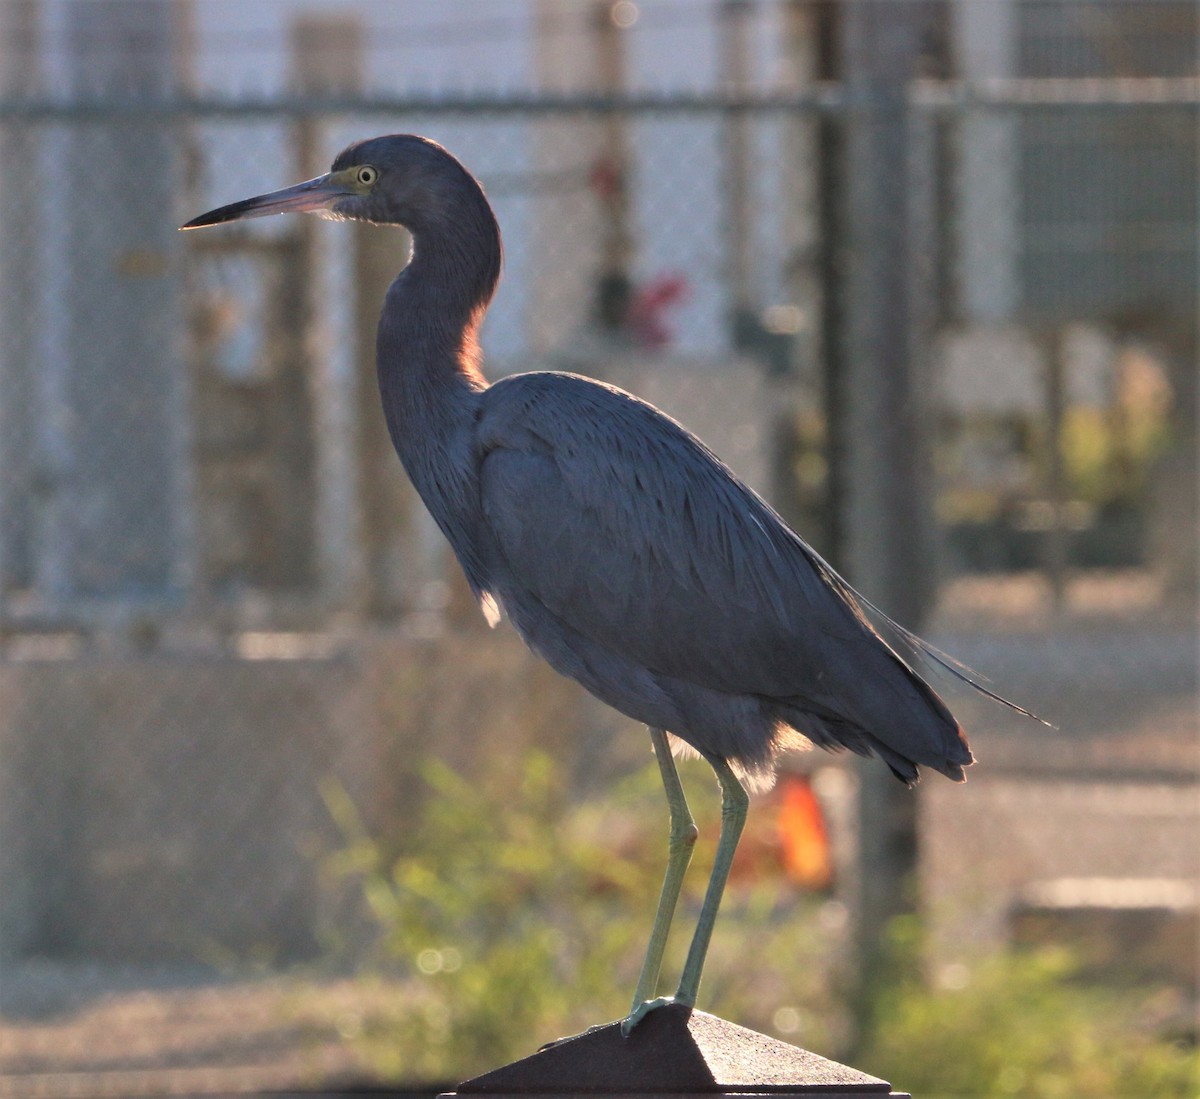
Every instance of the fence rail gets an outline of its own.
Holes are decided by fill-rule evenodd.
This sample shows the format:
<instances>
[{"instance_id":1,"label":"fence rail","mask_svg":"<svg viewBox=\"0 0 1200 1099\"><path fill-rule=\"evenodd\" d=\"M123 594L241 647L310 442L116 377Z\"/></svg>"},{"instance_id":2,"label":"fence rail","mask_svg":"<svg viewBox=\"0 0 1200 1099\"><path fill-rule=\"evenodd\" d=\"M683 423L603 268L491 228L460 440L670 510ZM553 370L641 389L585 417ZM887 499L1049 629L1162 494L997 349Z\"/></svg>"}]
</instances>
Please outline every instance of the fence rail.
<instances>
[{"instance_id":1,"label":"fence rail","mask_svg":"<svg viewBox=\"0 0 1200 1099\"><path fill-rule=\"evenodd\" d=\"M133 117L153 120L183 116L292 118L319 115L463 114L470 113L536 115L562 113L635 113L676 114L724 112L840 113L853 107L894 100L867 89L853 89L838 81L816 82L801 92L648 92L611 95L592 93L481 93L310 95L255 98L193 97L186 94L159 97L111 94L95 98L45 98L20 96L0 99L0 119L71 119ZM983 80L919 80L909 84L906 99L910 106L943 110L1049 108L1200 107L1200 77L1132 77L1128 78L999 78Z\"/></svg>"}]
</instances>

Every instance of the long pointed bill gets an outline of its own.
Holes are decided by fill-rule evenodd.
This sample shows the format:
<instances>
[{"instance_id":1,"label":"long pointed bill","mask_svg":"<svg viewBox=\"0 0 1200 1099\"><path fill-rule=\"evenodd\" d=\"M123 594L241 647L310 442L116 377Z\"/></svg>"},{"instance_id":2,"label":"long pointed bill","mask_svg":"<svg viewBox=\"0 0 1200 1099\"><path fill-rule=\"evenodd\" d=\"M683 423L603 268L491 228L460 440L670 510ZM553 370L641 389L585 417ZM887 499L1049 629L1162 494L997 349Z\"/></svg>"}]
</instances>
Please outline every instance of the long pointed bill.
<instances>
[{"instance_id":1,"label":"long pointed bill","mask_svg":"<svg viewBox=\"0 0 1200 1099\"><path fill-rule=\"evenodd\" d=\"M336 201L352 194L341 181L330 174L314 178L287 188L226 205L201 215L184 224L181 229L188 230L233 221L291 212L315 212L327 209Z\"/></svg>"}]
</instances>

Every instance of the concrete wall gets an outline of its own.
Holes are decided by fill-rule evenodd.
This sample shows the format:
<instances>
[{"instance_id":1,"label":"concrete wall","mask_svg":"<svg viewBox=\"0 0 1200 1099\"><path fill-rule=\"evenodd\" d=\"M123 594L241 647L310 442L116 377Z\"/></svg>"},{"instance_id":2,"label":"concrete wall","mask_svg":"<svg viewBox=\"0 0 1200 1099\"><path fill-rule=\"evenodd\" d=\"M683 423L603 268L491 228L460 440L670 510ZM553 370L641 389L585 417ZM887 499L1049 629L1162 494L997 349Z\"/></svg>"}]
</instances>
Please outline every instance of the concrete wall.
<instances>
[{"instance_id":1,"label":"concrete wall","mask_svg":"<svg viewBox=\"0 0 1200 1099\"><path fill-rule=\"evenodd\" d=\"M421 793L416 761L436 754L471 774L536 742L552 751L573 751L581 721L614 722L527 653L509 630L414 641L394 634L364 639L326 656L291 659L100 658L0 664L0 955L44 954L115 962L292 960L316 953L323 924L339 899L321 876L321 859L339 842L318 788L326 778L338 779L373 823L403 829ZM642 738L630 737L627 748L645 747Z\"/></svg>"},{"instance_id":2,"label":"concrete wall","mask_svg":"<svg viewBox=\"0 0 1200 1099\"><path fill-rule=\"evenodd\" d=\"M920 892L930 923L931 952L935 963L957 963L1022 937L1036 942L1031 915L1041 924L1040 935L1088 926L1091 939L1108 938L1116 925L1147 928L1170 923L1179 974L1196 972L1197 942L1185 934L1200 912L1200 744L1197 734L1196 636L1192 627L1122 627L1110 621L1101 629L1060 630L1049 633L937 638L939 645L987 674L1000 692L1033 708L1057 726L1051 729L1005 712L983 699L948 692L978 758L964 786L927 778L920 790ZM1059 941L1084 942L1083 935L1063 935Z\"/></svg>"}]
</instances>

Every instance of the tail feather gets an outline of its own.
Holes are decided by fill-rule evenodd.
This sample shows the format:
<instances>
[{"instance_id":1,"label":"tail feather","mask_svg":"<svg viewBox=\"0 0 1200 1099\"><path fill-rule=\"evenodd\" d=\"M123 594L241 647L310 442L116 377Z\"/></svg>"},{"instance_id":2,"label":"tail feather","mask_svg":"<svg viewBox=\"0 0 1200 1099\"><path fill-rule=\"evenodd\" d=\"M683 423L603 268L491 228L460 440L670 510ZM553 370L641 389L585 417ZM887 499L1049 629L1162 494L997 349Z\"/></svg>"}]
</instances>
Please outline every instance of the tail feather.
<instances>
[{"instance_id":1,"label":"tail feather","mask_svg":"<svg viewBox=\"0 0 1200 1099\"><path fill-rule=\"evenodd\" d=\"M819 712L807 702L797 699L778 703L778 711L783 721L821 748L832 751L847 749L861 756L876 756L885 763L896 777L910 787L919 781L919 765L929 767L955 781L965 781L964 768L973 762L973 757L961 728L951 716L949 728L942 726L939 750L931 750L927 745L916 747L916 738L896 736L892 744L854 722L838 715Z\"/></svg>"},{"instance_id":2,"label":"tail feather","mask_svg":"<svg viewBox=\"0 0 1200 1099\"><path fill-rule=\"evenodd\" d=\"M1055 727L1031 711L1004 697L985 685L985 678L967 665L897 623L871 603L858 597L863 603L885 626L910 653L926 657L958 679L985 696L1018 713L1034 720L1050 728Z\"/></svg>"},{"instance_id":3,"label":"tail feather","mask_svg":"<svg viewBox=\"0 0 1200 1099\"><path fill-rule=\"evenodd\" d=\"M1004 697L984 684L985 677L954 657L946 653L898 623L850 585L818 554L805 544L805 548L810 560L824 578L861 617L867 624L872 625L861 608L866 609L902 647L912 655L926 657L940 667L988 698L1049 728L1056 727L1031 711ZM914 670L913 675L921 679Z\"/></svg>"}]
</instances>

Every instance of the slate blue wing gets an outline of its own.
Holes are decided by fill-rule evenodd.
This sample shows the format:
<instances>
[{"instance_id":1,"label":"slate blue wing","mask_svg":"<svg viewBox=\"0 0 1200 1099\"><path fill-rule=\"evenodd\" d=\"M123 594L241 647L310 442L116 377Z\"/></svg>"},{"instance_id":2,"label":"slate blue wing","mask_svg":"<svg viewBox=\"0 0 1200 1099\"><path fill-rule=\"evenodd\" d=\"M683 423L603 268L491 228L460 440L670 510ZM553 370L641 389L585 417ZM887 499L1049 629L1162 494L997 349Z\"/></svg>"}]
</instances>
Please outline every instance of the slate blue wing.
<instances>
[{"instance_id":1,"label":"slate blue wing","mask_svg":"<svg viewBox=\"0 0 1200 1099\"><path fill-rule=\"evenodd\" d=\"M876 721L878 705L857 701L865 669L882 681L871 688L899 726L926 717L928 688L913 690L913 675L864 622L849 598L830 583L820 563L777 515L681 426L629 394L573 375L541 373L508 378L487 391L479 431L482 506L505 580L497 586L537 600L567 627L654 672L727 692L790 700L865 726Z\"/></svg>"}]
</instances>

